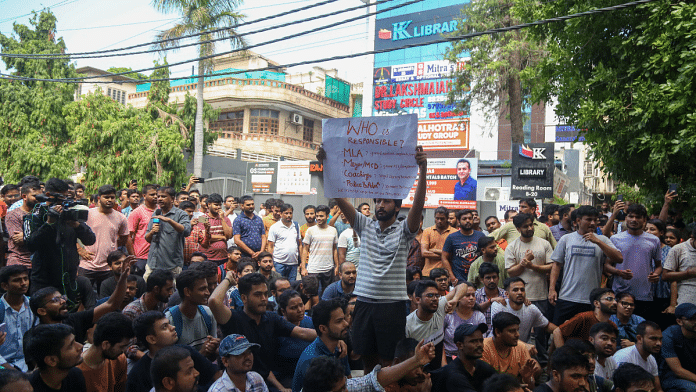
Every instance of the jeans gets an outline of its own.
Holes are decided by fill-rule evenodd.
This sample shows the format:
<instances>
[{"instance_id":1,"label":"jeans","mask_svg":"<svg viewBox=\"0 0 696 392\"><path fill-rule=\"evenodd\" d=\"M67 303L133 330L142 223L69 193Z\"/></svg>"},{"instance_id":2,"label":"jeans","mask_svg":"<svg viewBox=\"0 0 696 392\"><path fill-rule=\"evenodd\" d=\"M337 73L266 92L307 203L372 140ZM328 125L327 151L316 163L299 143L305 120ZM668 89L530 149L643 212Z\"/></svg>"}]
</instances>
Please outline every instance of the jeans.
<instances>
[{"instance_id":1,"label":"jeans","mask_svg":"<svg viewBox=\"0 0 696 392\"><path fill-rule=\"evenodd\" d=\"M661 380L662 387L665 392L691 392L696 391L696 383L687 380L681 379L674 377L669 378Z\"/></svg>"},{"instance_id":2,"label":"jeans","mask_svg":"<svg viewBox=\"0 0 696 392\"><path fill-rule=\"evenodd\" d=\"M274 261L274 265L276 272L280 273L282 276L287 278L292 285L297 279L297 275L298 265L287 265L275 262Z\"/></svg>"}]
</instances>

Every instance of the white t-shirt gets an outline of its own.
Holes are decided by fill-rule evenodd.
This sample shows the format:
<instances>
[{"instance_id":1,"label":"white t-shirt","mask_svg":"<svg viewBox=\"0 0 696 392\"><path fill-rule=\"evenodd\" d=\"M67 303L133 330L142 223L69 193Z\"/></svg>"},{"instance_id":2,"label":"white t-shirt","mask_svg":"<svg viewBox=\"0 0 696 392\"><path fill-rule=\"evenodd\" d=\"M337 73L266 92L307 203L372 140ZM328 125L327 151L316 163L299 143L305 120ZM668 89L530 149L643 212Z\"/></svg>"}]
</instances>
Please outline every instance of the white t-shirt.
<instances>
[{"instance_id":1,"label":"white t-shirt","mask_svg":"<svg viewBox=\"0 0 696 392\"><path fill-rule=\"evenodd\" d=\"M617 367L623 363L630 363L639 366L654 376L658 376L658 367L655 359L653 355L649 355L647 360L643 360L635 344L634 346L627 347L617 351L613 357L616 363Z\"/></svg>"},{"instance_id":2,"label":"white t-shirt","mask_svg":"<svg viewBox=\"0 0 696 392\"><path fill-rule=\"evenodd\" d=\"M445 296L441 296L438 303L438 308L430 320L424 321L418 318L416 309L407 316L406 324L405 337L409 338L413 338L419 341L425 339L427 342L432 341L434 345L440 343L444 337L444 326L445 308L448 301Z\"/></svg>"},{"instance_id":3,"label":"white t-shirt","mask_svg":"<svg viewBox=\"0 0 696 392\"><path fill-rule=\"evenodd\" d=\"M529 342L532 328L539 327L546 327L549 322L538 308L533 304L529 306L523 304L522 308L519 310L514 310L510 307L508 299L508 304L504 306L497 302L493 302L491 306L491 321L495 315L500 312L505 312L510 313L518 317L521 321L519 329L519 340L525 343Z\"/></svg>"},{"instance_id":4,"label":"white t-shirt","mask_svg":"<svg viewBox=\"0 0 696 392\"><path fill-rule=\"evenodd\" d=\"M292 221L289 227L280 220L270 227L268 234L268 241L274 243L273 252L273 261L285 265L298 265L298 253L299 225L296 229L296 223Z\"/></svg>"},{"instance_id":5,"label":"white t-shirt","mask_svg":"<svg viewBox=\"0 0 696 392\"><path fill-rule=\"evenodd\" d=\"M679 244L671 248L667 256L662 265L664 269L672 271L685 271L696 266L696 250L691 244L691 239ZM690 278L677 282L678 294L678 305L685 303L696 303L696 278Z\"/></svg>"},{"instance_id":6,"label":"white t-shirt","mask_svg":"<svg viewBox=\"0 0 696 392\"><path fill-rule=\"evenodd\" d=\"M330 271L335 268L333 257L333 247L337 244L338 238L337 232L335 228L330 225L323 229L316 225L307 229L303 242L309 245L309 255L307 269L307 273L321 273Z\"/></svg>"},{"instance_id":7,"label":"white t-shirt","mask_svg":"<svg viewBox=\"0 0 696 392\"><path fill-rule=\"evenodd\" d=\"M359 263L360 251L360 238L356 235L354 241L354 231L351 227L343 231L340 235L338 241L337 248L346 248L346 261L352 262L357 268Z\"/></svg>"},{"instance_id":8,"label":"white t-shirt","mask_svg":"<svg viewBox=\"0 0 696 392\"><path fill-rule=\"evenodd\" d=\"M550 243L544 239L534 236L529 243L521 242L521 237L511 242L505 250L505 268L508 269L519 264L525 256L527 250L531 250L534 256L532 263L541 266L547 264L552 263L551 257L553 250ZM525 268L519 276L526 282L526 298L532 301L540 301L548 298L548 282L547 278L548 274L544 274Z\"/></svg>"},{"instance_id":9,"label":"white t-shirt","mask_svg":"<svg viewBox=\"0 0 696 392\"><path fill-rule=\"evenodd\" d=\"M606 365L602 366L597 359L595 362L595 367L594 374L608 380L611 380L614 372L618 366L613 357L609 357L605 359L605 364Z\"/></svg>"},{"instance_id":10,"label":"white t-shirt","mask_svg":"<svg viewBox=\"0 0 696 392\"><path fill-rule=\"evenodd\" d=\"M230 225L233 225L234 221L238 215L238 214L233 212L232 214L226 215L230 222ZM233 236L232 238L228 239L227 244L228 249L231 246L235 245L234 238Z\"/></svg>"}]
</instances>

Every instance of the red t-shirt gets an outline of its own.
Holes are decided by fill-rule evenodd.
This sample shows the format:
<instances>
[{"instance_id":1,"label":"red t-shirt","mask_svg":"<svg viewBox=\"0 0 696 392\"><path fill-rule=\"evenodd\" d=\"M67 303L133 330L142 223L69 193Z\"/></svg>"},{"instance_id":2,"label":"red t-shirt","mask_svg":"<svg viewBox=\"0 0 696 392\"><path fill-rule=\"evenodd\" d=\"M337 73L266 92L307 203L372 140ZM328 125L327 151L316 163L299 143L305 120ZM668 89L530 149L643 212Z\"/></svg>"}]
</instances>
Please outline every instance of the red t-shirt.
<instances>
[{"instance_id":1,"label":"red t-shirt","mask_svg":"<svg viewBox=\"0 0 696 392\"><path fill-rule=\"evenodd\" d=\"M204 248L201 244L200 251L208 257L208 260L226 260L228 256L227 247L227 240L213 242L212 239L208 248ZM210 226L210 235L224 235L221 219L212 217L209 212L207 215ZM231 228L232 224L228 217L224 217L226 225ZM204 226L202 223L198 223L198 227L204 230Z\"/></svg>"},{"instance_id":2,"label":"red t-shirt","mask_svg":"<svg viewBox=\"0 0 696 392\"><path fill-rule=\"evenodd\" d=\"M144 203L130 213L128 219L128 228L130 233L136 232L133 243L136 258L141 259L147 259L150 247L150 243L145 240L145 233L146 235L148 225L154 211L147 208Z\"/></svg>"}]
</instances>

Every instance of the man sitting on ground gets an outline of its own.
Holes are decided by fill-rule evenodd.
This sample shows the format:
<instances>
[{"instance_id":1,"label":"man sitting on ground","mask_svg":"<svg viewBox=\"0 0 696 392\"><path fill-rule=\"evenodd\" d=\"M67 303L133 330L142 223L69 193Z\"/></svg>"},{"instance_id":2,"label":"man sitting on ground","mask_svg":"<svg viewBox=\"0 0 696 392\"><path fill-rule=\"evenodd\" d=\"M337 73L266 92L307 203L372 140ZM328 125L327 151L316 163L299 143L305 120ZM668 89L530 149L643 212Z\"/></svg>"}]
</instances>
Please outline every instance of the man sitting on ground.
<instances>
[{"instance_id":1,"label":"man sitting on ground","mask_svg":"<svg viewBox=\"0 0 696 392\"><path fill-rule=\"evenodd\" d=\"M220 378L210 387L209 392L225 392L238 391L261 392L268 392L268 389L262 377L257 373L251 370L253 366L254 357L250 347L258 347L258 344L250 343L243 335L233 334L224 338L221 343L219 353L223 364L226 370Z\"/></svg>"},{"instance_id":2,"label":"man sitting on ground","mask_svg":"<svg viewBox=\"0 0 696 392\"><path fill-rule=\"evenodd\" d=\"M529 351L525 344L518 344L520 319L518 317L506 312L500 312L492 319L493 329L493 336L488 338L484 339L484 347L483 360L491 365L497 371L501 373L507 373L518 378L522 383L534 385L536 375L541 373L541 368L536 360L531 358Z\"/></svg>"},{"instance_id":3,"label":"man sitting on ground","mask_svg":"<svg viewBox=\"0 0 696 392\"><path fill-rule=\"evenodd\" d=\"M607 288L600 288L592 290L590 294L590 302L594 305L594 310L578 314L558 327L553 333L554 342L556 347L562 347L565 341L571 338L577 338L583 340L589 340L589 333L592 326L600 322L609 322L616 328L615 324L609 320L610 316L616 313L617 306L613 291Z\"/></svg>"},{"instance_id":4,"label":"man sitting on ground","mask_svg":"<svg viewBox=\"0 0 696 392\"><path fill-rule=\"evenodd\" d=\"M86 392L85 379L82 372L77 367L82 361L82 351L83 345L76 340L71 327L63 324L43 324L35 327L25 335L25 353L27 362L31 362L39 368L31 374L30 382L35 392L36 391Z\"/></svg>"},{"instance_id":5,"label":"man sitting on ground","mask_svg":"<svg viewBox=\"0 0 696 392\"><path fill-rule=\"evenodd\" d=\"M652 321L644 321L637 326L637 340L636 344L617 351L613 356L614 360L619 368L623 363L630 363L639 366L650 373L654 378L655 392L662 392L657 363L655 357L659 355L662 347L662 333L658 324Z\"/></svg>"}]
</instances>

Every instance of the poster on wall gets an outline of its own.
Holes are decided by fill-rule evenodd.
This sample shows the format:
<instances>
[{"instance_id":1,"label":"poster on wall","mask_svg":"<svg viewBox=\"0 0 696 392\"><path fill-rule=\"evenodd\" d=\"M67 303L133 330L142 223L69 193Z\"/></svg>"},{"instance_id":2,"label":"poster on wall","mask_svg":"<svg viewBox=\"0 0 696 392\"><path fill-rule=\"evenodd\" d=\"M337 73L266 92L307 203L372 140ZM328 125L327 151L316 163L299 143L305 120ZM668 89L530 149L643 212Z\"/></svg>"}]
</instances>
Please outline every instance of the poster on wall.
<instances>
[{"instance_id":1,"label":"poster on wall","mask_svg":"<svg viewBox=\"0 0 696 392\"><path fill-rule=\"evenodd\" d=\"M260 193L264 194L269 193L276 193L277 186L276 188L278 162L249 162L247 165L247 191L253 193Z\"/></svg>"},{"instance_id":2,"label":"poster on wall","mask_svg":"<svg viewBox=\"0 0 696 392\"><path fill-rule=\"evenodd\" d=\"M277 193L282 194L310 194L311 188L310 161L279 161L278 163L277 184Z\"/></svg>"},{"instance_id":3,"label":"poster on wall","mask_svg":"<svg viewBox=\"0 0 696 392\"><path fill-rule=\"evenodd\" d=\"M425 151L436 150L469 150L470 123L468 118L460 119L428 121L419 121L418 126L418 145L422 146Z\"/></svg>"},{"instance_id":4,"label":"poster on wall","mask_svg":"<svg viewBox=\"0 0 696 392\"><path fill-rule=\"evenodd\" d=\"M432 158L428 160L426 197L425 208L435 208L442 206L455 209L476 208L478 162L477 158ZM408 196L403 202L403 207L411 207L415 193L417 182L415 180Z\"/></svg>"},{"instance_id":5,"label":"poster on wall","mask_svg":"<svg viewBox=\"0 0 696 392\"><path fill-rule=\"evenodd\" d=\"M552 198L554 186L554 143L532 143L528 144L513 144L512 149L512 162L511 195L511 199L530 198Z\"/></svg>"}]
</instances>

